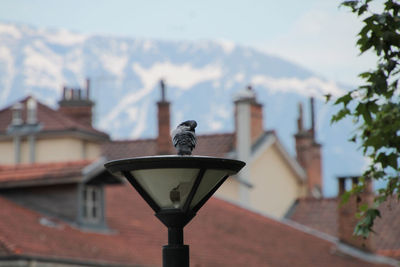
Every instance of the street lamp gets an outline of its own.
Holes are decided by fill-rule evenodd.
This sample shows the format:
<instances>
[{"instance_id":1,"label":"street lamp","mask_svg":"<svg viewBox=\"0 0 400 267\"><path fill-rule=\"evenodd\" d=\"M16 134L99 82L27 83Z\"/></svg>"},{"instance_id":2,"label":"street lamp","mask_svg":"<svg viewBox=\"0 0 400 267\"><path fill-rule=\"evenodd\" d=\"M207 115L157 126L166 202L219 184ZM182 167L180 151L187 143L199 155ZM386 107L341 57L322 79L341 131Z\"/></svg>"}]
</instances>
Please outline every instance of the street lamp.
<instances>
[{"instance_id":1,"label":"street lamp","mask_svg":"<svg viewBox=\"0 0 400 267\"><path fill-rule=\"evenodd\" d=\"M125 177L155 212L155 216L168 228L168 245L163 246L163 267L184 267L189 266L189 246L183 244L183 228L196 214L196 213L224 182L229 176L235 174L246 165L243 161L222 158L195 156L154 156L152 157L143 157L118 160L108 162L104 165L111 173Z\"/></svg>"}]
</instances>

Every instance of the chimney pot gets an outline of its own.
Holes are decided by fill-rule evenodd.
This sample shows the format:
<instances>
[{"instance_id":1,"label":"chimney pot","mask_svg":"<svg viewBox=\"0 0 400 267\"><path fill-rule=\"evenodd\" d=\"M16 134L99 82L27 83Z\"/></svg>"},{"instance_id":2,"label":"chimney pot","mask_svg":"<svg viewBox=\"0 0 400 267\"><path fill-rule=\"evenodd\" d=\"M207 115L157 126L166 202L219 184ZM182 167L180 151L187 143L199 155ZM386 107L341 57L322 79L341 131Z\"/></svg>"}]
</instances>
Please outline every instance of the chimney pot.
<instances>
[{"instance_id":1,"label":"chimney pot","mask_svg":"<svg viewBox=\"0 0 400 267\"><path fill-rule=\"evenodd\" d=\"M165 102L166 101L165 90L165 84L163 79L160 80L161 96L161 102Z\"/></svg>"},{"instance_id":2,"label":"chimney pot","mask_svg":"<svg viewBox=\"0 0 400 267\"><path fill-rule=\"evenodd\" d=\"M86 81L86 99L89 100L90 98L90 89L91 83L89 78L87 78Z\"/></svg>"},{"instance_id":3,"label":"chimney pot","mask_svg":"<svg viewBox=\"0 0 400 267\"><path fill-rule=\"evenodd\" d=\"M315 110L314 101L314 97L311 97L310 99L311 115L311 131L313 139L314 141L315 139Z\"/></svg>"},{"instance_id":4,"label":"chimney pot","mask_svg":"<svg viewBox=\"0 0 400 267\"><path fill-rule=\"evenodd\" d=\"M63 86L63 92L62 99L66 99L66 90L67 90L66 86Z\"/></svg>"},{"instance_id":5,"label":"chimney pot","mask_svg":"<svg viewBox=\"0 0 400 267\"><path fill-rule=\"evenodd\" d=\"M298 107L299 111L298 124L298 132L302 132L303 130L303 107L301 103L299 103Z\"/></svg>"},{"instance_id":6,"label":"chimney pot","mask_svg":"<svg viewBox=\"0 0 400 267\"><path fill-rule=\"evenodd\" d=\"M344 194L346 190L345 181L346 181L345 178L338 178L339 192L339 196L343 195Z\"/></svg>"}]
</instances>

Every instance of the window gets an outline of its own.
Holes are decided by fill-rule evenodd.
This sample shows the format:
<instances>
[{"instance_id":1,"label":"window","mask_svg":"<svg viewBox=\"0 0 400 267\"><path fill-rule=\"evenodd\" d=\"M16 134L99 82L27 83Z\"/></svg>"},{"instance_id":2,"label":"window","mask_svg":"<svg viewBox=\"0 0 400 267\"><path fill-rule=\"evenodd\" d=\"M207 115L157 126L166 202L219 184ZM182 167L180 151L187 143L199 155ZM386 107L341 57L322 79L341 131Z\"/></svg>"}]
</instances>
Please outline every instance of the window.
<instances>
[{"instance_id":1,"label":"window","mask_svg":"<svg viewBox=\"0 0 400 267\"><path fill-rule=\"evenodd\" d=\"M102 221L102 188L99 186L85 186L82 191L83 195L82 197L83 203L82 212L83 220L88 223L98 223Z\"/></svg>"},{"instance_id":2,"label":"window","mask_svg":"<svg viewBox=\"0 0 400 267\"><path fill-rule=\"evenodd\" d=\"M15 104L14 105L12 108L12 125L21 125L23 122L22 117L22 113L23 105L19 102Z\"/></svg>"}]
</instances>

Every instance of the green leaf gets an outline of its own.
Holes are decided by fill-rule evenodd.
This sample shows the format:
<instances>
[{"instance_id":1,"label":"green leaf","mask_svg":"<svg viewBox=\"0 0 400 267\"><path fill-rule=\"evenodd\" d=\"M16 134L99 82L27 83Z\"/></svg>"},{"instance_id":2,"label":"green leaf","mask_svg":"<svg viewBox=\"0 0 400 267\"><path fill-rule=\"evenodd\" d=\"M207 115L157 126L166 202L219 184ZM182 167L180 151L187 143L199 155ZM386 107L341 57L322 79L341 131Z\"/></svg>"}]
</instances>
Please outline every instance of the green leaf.
<instances>
[{"instance_id":1,"label":"green leaf","mask_svg":"<svg viewBox=\"0 0 400 267\"><path fill-rule=\"evenodd\" d=\"M331 100L332 96L329 92L328 94L326 94L324 95L326 103L327 102L329 102Z\"/></svg>"},{"instance_id":2,"label":"green leaf","mask_svg":"<svg viewBox=\"0 0 400 267\"><path fill-rule=\"evenodd\" d=\"M349 93L345 94L345 95L341 97L336 100L335 105L342 103L344 103L342 104L346 107L348 103L352 100L351 94Z\"/></svg>"},{"instance_id":3,"label":"green leaf","mask_svg":"<svg viewBox=\"0 0 400 267\"><path fill-rule=\"evenodd\" d=\"M333 115L331 119L331 123L333 123L337 122L341 120L345 117L350 114L350 110L346 108L344 108L340 110L337 114Z\"/></svg>"},{"instance_id":4,"label":"green leaf","mask_svg":"<svg viewBox=\"0 0 400 267\"><path fill-rule=\"evenodd\" d=\"M365 79L369 78L372 74L371 72L364 72L358 75L358 76Z\"/></svg>"},{"instance_id":5,"label":"green leaf","mask_svg":"<svg viewBox=\"0 0 400 267\"><path fill-rule=\"evenodd\" d=\"M365 4L361 6L360 6L358 10L358 16L362 15L363 13L367 11L368 7L368 6L369 5Z\"/></svg>"},{"instance_id":6,"label":"green leaf","mask_svg":"<svg viewBox=\"0 0 400 267\"><path fill-rule=\"evenodd\" d=\"M351 196L352 195L350 191L347 191L343 193L341 197L340 206L342 206L348 202Z\"/></svg>"},{"instance_id":7,"label":"green leaf","mask_svg":"<svg viewBox=\"0 0 400 267\"><path fill-rule=\"evenodd\" d=\"M394 154L396 153L392 153L387 156L388 164L390 166L395 169L399 168L398 167L398 163L397 161L398 159L398 155Z\"/></svg>"},{"instance_id":8,"label":"green leaf","mask_svg":"<svg viewBox=\"0 0 400 267\"><path fill-rule=\"evenodd\" d=\"M366 124L371 124L372 118L369 109L367 108L367 104L363 103L359 103L357 107L356 108L357 113L362 116Z\"/></svg>"},{"instance_id":9,"label":"green leaf","mask_svg":"<svg viewBox=\"0 0 400 267\"><path fill-rule=\"evenodd\" d=\"M358 0L348 0L343 2L342 1L341 6L350 7L352 10L352 12L356 12L358 3Z\"/></svg>"},{"instance_id":10,"label":"green leaf","mask_svg":"<svg viewBox=\"0 0 400 267\"><path fill-rule=\"evenodd\" d=\"M366 212L368 209L368 204L363 204L359 206L359 210L363 212Z\"/></svg>"}]
</instances>

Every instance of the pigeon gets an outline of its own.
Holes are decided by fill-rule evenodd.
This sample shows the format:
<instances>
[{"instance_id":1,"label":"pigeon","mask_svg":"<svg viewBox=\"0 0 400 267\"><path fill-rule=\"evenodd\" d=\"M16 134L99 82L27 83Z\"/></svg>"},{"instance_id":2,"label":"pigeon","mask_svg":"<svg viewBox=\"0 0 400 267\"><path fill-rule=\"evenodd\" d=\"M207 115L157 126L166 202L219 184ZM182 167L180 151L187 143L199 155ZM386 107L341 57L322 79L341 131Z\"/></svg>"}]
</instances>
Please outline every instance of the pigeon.
<instances>
[{"instance_id":1,"label":"pigeon","mask_svg":"<svg viewBox=\"0 0 400 267\"><path fill-rule=\"evenodd\" d=\"M192 150L195 148L196 144L196 140L195 129L197 125L197 122L193 120L188 120L178 125L176 129L172 131L172 139L174 147L177 149L178 155L190 155L192 154Z\"/></svg>"}]
</instances>

